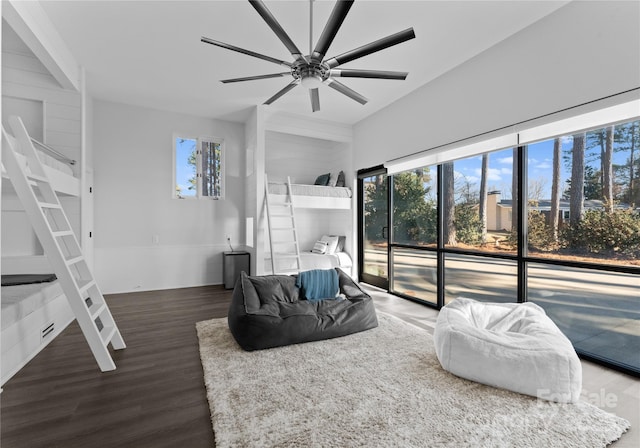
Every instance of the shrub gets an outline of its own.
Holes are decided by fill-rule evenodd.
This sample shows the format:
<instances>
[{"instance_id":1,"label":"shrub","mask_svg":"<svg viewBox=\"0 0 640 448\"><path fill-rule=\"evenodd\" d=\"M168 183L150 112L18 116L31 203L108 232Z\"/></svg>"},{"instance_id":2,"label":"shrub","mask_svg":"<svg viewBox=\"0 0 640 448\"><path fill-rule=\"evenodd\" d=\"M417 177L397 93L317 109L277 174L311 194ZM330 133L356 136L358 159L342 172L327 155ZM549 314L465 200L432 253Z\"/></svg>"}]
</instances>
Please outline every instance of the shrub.
<instances>
[{"instance_id":1,"label":"shrub","mask_svg":"<svg viewBox=\"0 0 640 448\"><path fill-rule=\"evenodd\" d=\"M562 238L568 248L576 250L584 250L594 253L600 253L615 252L635 256L640 255L640 215L630 210L615 210L609 213L602 210L587 210L583 217L577 225L565 228L562 233Z\"/></svg>"},{"instance_id":2,"label":"shrub","mask_svg":"<svg viewBox=\"0 0 640 448\"><path fill-rule=\"evenodd\" d=\"M471 245L480 244L482 236L482 226L479 217L477 208L472 205L463 204L455 206L455 218L456 238L458 242Z\"/></svg>"},{"instance_id":3,"label":"shrub","mask_svg":"<svg viewBox=\"0 0 640 448\"><path fill-rule=\"evenodd\" d=\"M535 210L530 210L528 213L528 220L527 224L528 230L528 246L530 250L549 251L557 249L557 244L554 240L551 227L547 224L545 216L542 212Z\"/></svg>"}]
</instances>

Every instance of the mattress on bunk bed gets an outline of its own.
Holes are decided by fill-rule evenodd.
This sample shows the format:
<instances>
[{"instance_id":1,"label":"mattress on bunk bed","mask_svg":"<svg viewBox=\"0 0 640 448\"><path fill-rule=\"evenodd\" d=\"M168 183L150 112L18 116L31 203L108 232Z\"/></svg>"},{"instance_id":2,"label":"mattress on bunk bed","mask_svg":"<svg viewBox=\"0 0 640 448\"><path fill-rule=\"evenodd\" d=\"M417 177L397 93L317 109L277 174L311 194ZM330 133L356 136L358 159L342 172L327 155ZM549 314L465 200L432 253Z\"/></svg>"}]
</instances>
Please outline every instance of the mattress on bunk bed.
<instances>
[{"instance_id":1,"label":"mattress on bunk bed","mask_svg":"<svg viewBox=\"0 0 640 448\"><path fill-rule=\"evenodd\" d=\"M61 172L70 176L75 177L72 167L67 163L58 160L52 156L40 150L35 150L42 164L51 168L57 171ZM3 175L5 171L3 167L2 167ZM19 155L23 158L22 154Z\"/></svg>"},{"instance_id":2,"label":"mattress on bunk bed","mask_svg":"<svg viewBox=\"0 0 640 448\"><path fill-rule=\"evenodd\" d=\"M1 324L3 329L21 320L38 309L41 308L63 293L62 289L58 281L56 281L10 286L2 286L1 293Z\"/></svg>"},{"instance_id":3,"label":"mattress on bunk bed","mask_svg":"<svg viewBox=\"0 0 640 448\"><path fill-rule=\"evenodd\" d=\"M48 154L38 150L37 153L42 164L50 167L58 171L60 171L66 174L73 176L73 170L70 165L56 159Z\"/></svg>"},{"instance_id":4,"label":"mattress on bunk bed","mask_svg":"<svg viewBox=\"0 0 640 448\"><path fill-rule=\"evenodd\" d=\"M346 198L350 198L352 195L351 189L347 187L334 187L318 185L291 184L293 195L302 196L331 197ZM287 184L283 183L269 183L269 193L283 195L287 194Z\"/></svg>"},{"instance_id":5,"label":"mattress on bunk bed","mask_svg":"<svg viewBox=\"0 0 640 448\"><path fill-rule=\"evenodd\" d=\"M345 252L337 252L333 254L319 254L311 252L301 252L300 254L301 270L324 269L329 269L338 267L341 268L352 268L352 258Z\"/></svg>"}]
</instances>

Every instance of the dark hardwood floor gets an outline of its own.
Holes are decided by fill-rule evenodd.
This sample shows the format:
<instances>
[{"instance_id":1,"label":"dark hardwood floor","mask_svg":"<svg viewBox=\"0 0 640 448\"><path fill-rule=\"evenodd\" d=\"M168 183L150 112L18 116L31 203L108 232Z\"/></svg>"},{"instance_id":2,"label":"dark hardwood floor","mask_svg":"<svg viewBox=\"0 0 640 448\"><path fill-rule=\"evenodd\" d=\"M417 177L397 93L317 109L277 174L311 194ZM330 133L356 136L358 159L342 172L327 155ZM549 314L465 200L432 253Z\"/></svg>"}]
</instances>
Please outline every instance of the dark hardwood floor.
<instances>
[{"instance_id":1,"label":"dark hardwood floor","mask_svg":"<svg viewBox=\"0 0 640 448\"><path fill-rule=\"evenodd\" d=\"M186 448L215 447L199 354L195 322L226 316L231 293L220 286L205 287L111 295L106 297L128 347L113 353L118 370L101 374L80 331L75 322L4 386L4 391L0 396L0 448L54 448L168 447ZM629 420L632 428L612 447L640 447L640 414L638 406L640 395L640 383L638 379L583 360L583 393L587 393L584 399ZM368 287L378 311L390 313L433 334L437 310ZM593 401L593 394L609 397L601 403Z\"/></svg>"},{"instance_id":2,"label":"dark hardwood floor","mask_svg":"<svg viewBox=\"0 0 640 448\"><path fill-rule=\"evenodd\" d=\"M101 373L76 322L72 324L6 384L0 397L0 440L2 448L45 448L159 447L210 448L215 446L199 354L195 322L226 316L231 293L220 286L204 287L111 295L106 298L127 345L125 350L112 352L118 369L112 372Z\"/></svg>"}]
</instances>

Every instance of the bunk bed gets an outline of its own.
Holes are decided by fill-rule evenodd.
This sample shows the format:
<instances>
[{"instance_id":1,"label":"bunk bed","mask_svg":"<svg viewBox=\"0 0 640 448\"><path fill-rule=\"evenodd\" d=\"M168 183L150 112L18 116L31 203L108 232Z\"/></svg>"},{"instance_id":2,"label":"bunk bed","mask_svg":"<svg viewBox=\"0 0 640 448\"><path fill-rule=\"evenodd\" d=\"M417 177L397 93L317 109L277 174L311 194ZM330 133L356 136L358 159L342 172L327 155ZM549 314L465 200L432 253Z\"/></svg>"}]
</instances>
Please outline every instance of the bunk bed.
<instances>
[{"instance_id":1,"label":"bunk bed","mask_svg":"<svg viewBox=\"0 0 640 448\"><path fill-rule=\"evenodd\" d=\"M272 214L269 206L285 206L291 202L298 215L304 209L315 209L311 212L326 210L351 210L352 193L350 188L320 185L292 184L289 177L286 183L276 182L271 182L266 178L266 209L268 217L269 237L270 250L266 258L270 260L270 254L275 248L280 253L272 263L272 274L275 266L280 270L293 272L317 269L328 269L339 268L350 275L353 267L353 261L345 249L346 235L332 235L324 234L309 247L303 249L300 244L300 233L303 233L290 211ZM291 252L293 242L299 248L299 252L295 253L282 252L283 245ZM317 220L317 215L313 214L313 220Z\"/></svg>"},{"instance_id":2,"label":"bunk bed","mask_svg":"<svg viewBox=\"0 0 640 448\"><path fill-rule=\"evenodd\" d=\"M353 127L349 125L271 109L264 106L257 106L245 123L246 167L246 184L247 203L245 207L247 246L252 252L252 274L257 275L271 274L273 263L268 213L266 203L268 198L273 203L286 201L286 179L291 178L292 190L291 202L296 211L296 227L299 232L296 237L300 251L300 269L340 264L343 269L351 275L355 275L354 268L346 268L348 254L355 258L354 227L355 192L353 188L352 155ZM334 256L317 256L309 252L317 238L324 234L346 235L344 255ZM276 241L286 232L282 231L275 236ZM330 178L325 182L321 181L328 173Z\"/></svg>"},{"instance_id":3,"label":"bunk bed","mask_svg":"<svg viewBox=\"0 0 640 448\"><path fill-rule=\"evenodd\" d=\"M53 277L42 282L43 273L47 277L51 277L51 268L45 255L15 255L2 253L1 323L1 384L3 385L73 321L74 315L58 281ZM73 166L76 162L67 158L47 145L32 139L51 184L58 194L73 197L80 197L80 180L74 176ZM2 166L3 192L11 194L12 186L4 167ZM20 163L24 166L26 160L22 154L17 154Z\"/></svg>"},{"instance_id":4,"label":"bunk bed","mask_svg":"<svg viewBox=\"0 0 640 448\"><path fill-rule=\"evenodd\" d=\"M34 139L31 140L39 151L40 160L43 164L49 180L56 191L60 194L71 196L79 196L80 192L80 181L74 174L73 166L76 166L76 161L68 158L59 152L47 145ZM17 154L20 161L23 166L26 162L23 154ZM7 177L4 167L2 167L2 175L3 179Z\"/></svg>"},{"instance_id":5,"label":"bunk bed","mask_svg":"<svg viewBox=\"0 0 640 448\"><path fill-rule=\"evenodd\" d=\"M293 201L296 208L335 209L343 209L341 210L351 209L352 195L351 189L347 187L336 187L319 185L291 184ZM269 194L276 195L287 195L287 184L284 182L269 182Z\"/></svg>"}]
</instances>

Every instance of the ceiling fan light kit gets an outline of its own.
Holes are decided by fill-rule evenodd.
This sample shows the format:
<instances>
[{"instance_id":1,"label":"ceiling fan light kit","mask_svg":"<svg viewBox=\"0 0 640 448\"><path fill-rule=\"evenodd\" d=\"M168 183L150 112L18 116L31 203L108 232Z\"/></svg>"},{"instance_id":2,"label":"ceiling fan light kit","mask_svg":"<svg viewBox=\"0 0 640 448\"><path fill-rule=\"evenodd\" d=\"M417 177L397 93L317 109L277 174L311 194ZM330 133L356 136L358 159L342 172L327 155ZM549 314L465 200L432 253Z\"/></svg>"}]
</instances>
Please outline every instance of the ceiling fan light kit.
<instances>
[{"instance_id":1,"label":"ceiling fan light kit","mask_svg":"<svg viewBox=\"0 0 640 448\"><path fill-rule=\"evenodd\" d=\"M341 0L337 1L321 35L316 44L315 48L311 48L313 8L313 0L310 0L310 48L309 55L304 56L261 0L249 0L249 2L286 47L294 59L292 63L218 41L205 37L200 38L202 42L261 59L290 68L290 72L285 72L221 80L225 83L231 83L292 76L293 80L286 86L264 102L264 104L271 104L298 85L308 88L313 112L320 110L318 88L324 84L364 105L368 100L363 96L336 80L336 78L357 78L403 80L407 78L408 72L336 68L341 65L406 41L415 38L414 29L410 28L362 46L337 56L325 59L326 54L349 10L355 0Z\"/></svg>"}]
</instances>

